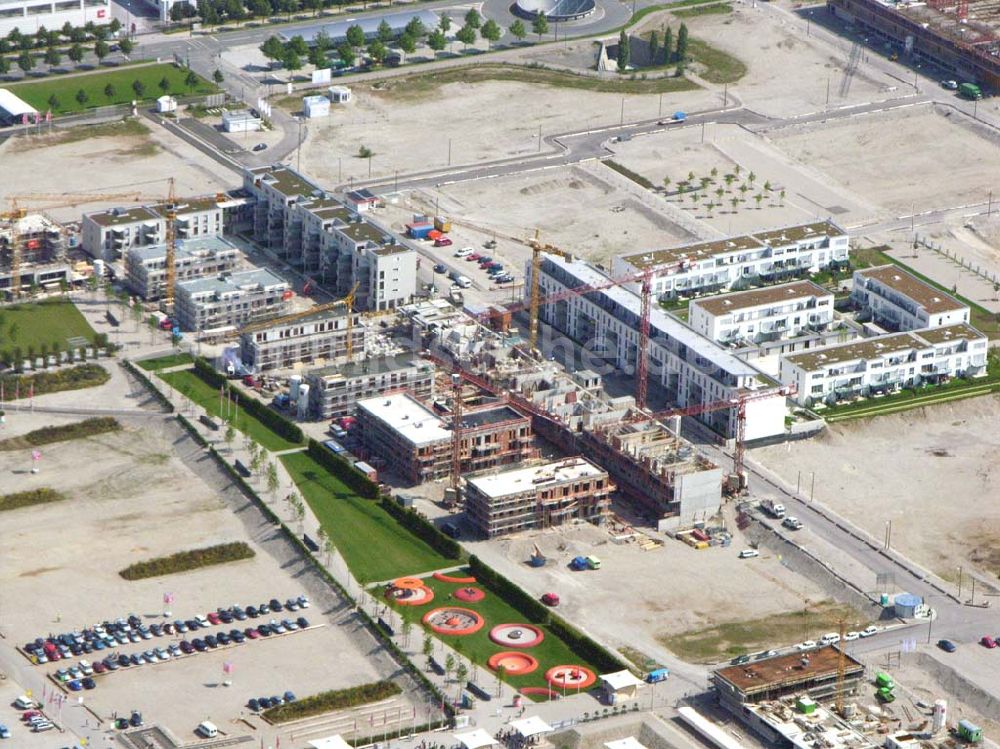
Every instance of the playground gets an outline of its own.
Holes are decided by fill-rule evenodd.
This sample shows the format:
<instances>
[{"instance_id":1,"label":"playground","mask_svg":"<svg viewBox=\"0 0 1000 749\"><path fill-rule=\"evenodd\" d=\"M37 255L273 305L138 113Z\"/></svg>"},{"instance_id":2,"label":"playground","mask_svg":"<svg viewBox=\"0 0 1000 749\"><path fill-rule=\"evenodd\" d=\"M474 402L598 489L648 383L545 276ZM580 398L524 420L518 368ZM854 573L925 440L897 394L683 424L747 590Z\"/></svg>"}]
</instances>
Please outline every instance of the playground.
<instances>
[{"instance_id":1,"label":"playground","mask_svg":"<svg viewBox=\"0 0 1000 749\"><path fill-rule=\"evenodd\" d=\"M403 577L381 588L384 598L406 622L423 627L489 675L485 677L473 668L471 677L483 685L499 677L533 700L544 700L551 688L556 696L585 690L595 683L599 668L573 653L567 644L545 624L527 624L525 615L490 590L486 590L470 577L453 577L436 573L426 578Z\"/></svg>"}]
</instances>

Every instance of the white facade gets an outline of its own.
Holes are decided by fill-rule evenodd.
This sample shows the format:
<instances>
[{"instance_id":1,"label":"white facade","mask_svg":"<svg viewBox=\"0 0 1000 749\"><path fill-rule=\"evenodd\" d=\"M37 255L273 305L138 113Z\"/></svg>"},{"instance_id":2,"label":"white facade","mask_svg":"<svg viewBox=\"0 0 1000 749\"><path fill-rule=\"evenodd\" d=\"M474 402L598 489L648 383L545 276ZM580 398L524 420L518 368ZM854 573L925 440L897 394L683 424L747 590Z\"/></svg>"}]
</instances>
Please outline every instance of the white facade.
<instances>
[{"instance_id":1,"label":"white facade","mask_svg":"<svg viewBox=\"0 0 1000 749\"><path fill-rule=\"evenodd\" d=\"M348 334L348 312L343 307L304 315L300 313L289 318L279 318L254 324L240 332L240 354L243 365L254 372L260 372L293 367L300 364L327 364L346 358ZM364 325L358 312L350 312L352 349L353 356L362 360L365 356Z\"/></svg>"},{"instance_id":2,"label":"white facade","mask_svg":"<svg viewBox=\"0 0 1000 749\"><path fill-rule=\"evenodd\" d=\"M970 322L970 308L939 289L918 279L898 266L890 265L854 271L851 299L854 306L869 314L872 321L878 325L894 331L907 331L956 325Z\"/></svg>"},{"instance_id":3,"label":"white facade","mask_svg":"<svg viewBox=\"0 0 1000 749\"><path fill-rule=\"evenodd\" d=\"M823 401L832 403L839 399L870 395L960 376L972 377L986 374L988 338L965 323L946 327L892 334L782 357L780 368L780 381L797 387L796 400L802 405Z\"/></svg>"},{"instance_id":4,"label":"white facade","mask_svg":"<svg viewBox=\"0 0 1000 749\"><path fill-rule=\"evenodd\" d=\"M340 104L351 102L352 96L351 89L346 86L337 85L329 87L327 95L331 103Z\"/></svg>"},{"instance_id":5,"label":"white facade","mask_svg":"<svg viewBox=\"0 0 1000 749\"><path fill-rule=\"evenodd\" d=\"M182 330L203 332L237 327L252 321L285 313L288 307L289 283L265 268L231 273L226 273L214 278L202 278L176 284L175 304L177 320Z\"/></svg>"},{"instance_id":6,"label":"white facade","mask_svg":"<svg viewBox=\"0 0 1000 749\"><path fill-rule=\"evenodd\" d=\"M248 110L239 110L231 111L225 110L222 115L222 120L223 130L228 133L256 132L262 129L262 119L253 116Z\"/></svg>"},{"instance_id":7,"label":"white facade","mask_svg":"<svg viewBox=\"0 0 1000 749\"><path fill-rule=\"evenodd\" d=\"M716 342L731 344L753 344L796 337L803 334L823 331L833 322L833 293L810 281L802 281L793 283L692 300L689 305L689 325L697 332Z\"/></svg>"},{"instance_id":8,"label":"white facade","mask_svg":"<svg viewBox=\"0 0 1000 749\"><path fill-rule=\"evenodd\" d=\"M235 269L243 259L243 252L220 236L205 236L200 238L178 242L175 257L175 281L180 282L208 276L216 276L221 273ZM131 248L127 251L125 265L127 286L137 295L147 301L160 299L165 289L166 279L166 245L160 244Z\"/></svg>"},{"instance_id":9,"label":"white facade","mask_svg":"<svg viewBox=\"0 0 1000 749\"><path fill-rule=\"evenodd\" d=\"M315 96L307 96L303 98L303 109L304 115L308 118L328 117L330 113L330 100L324 96L317 95Z\"/></svg>"},{"instance_id":10,"label":"white facade","mask_svg":"<svg viewBox=\"0 0 1000 749\"><path fill-rule=\"evenodd\" d=\"M110 0L0 0L0 36L5 36L15 28L26 34L34 34L42 26L48 29L58 29L68 22L73 26L81 27L90 22L99 25L110 23L112 16Z\"/></svg>"},{"instance_id":11,"label":"white facade","mask_svg":"<svg viewBox=\"0 0 1000 749\"><path fill-rule=\"evenodd\" d=\"M649 378L665 389L673 402L684 407L728 401L745 392L773 392L773 396L750 401L747 406L746 439L751 441L780 434L784 431L785 401L778 383L759 370L655 307L652 311L649 350ZM596 351L617 367L629 372L634 371L638 349L641 302L639 296L628 288L612 286L606 289L542 305L539 316L542 320L585 346ZM586 263L543 255L539 284L542 296L585 285L600 285L610 281L608 276ZM736 432L736 408L725 408L703 414L698 418L726 436L734 436ZM531 266L528 262L526 275L530 280Z\"/></svg>"},{"instance_id":12,"label":"white facade","mask_svg":"<svg viewBox=\"0 0 1000 749\"><path fill-rule=\"evenodd\" d=\"M805 273L814 273L833 264L842 264L848 261L849 238L845 231L831 222L821 222L662 250L649 251L614 257L612 264L612 276L621 277L639 273L649 268L656 268L652 284L654 294L670 298L739 288L741 281L750 279L772 281L792 278ZM637 280L633 285L638 292L640 286Z\"/></svg>"}]
</instances>

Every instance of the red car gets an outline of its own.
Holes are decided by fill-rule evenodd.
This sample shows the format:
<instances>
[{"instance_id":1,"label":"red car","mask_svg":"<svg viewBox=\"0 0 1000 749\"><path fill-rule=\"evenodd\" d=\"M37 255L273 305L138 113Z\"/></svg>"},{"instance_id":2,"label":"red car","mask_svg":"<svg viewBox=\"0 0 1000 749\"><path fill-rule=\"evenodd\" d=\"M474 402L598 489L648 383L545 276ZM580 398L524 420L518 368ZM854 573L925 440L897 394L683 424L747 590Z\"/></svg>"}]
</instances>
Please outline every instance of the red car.
<instances>
[{"instance_id":1,"label":"red car","mask_svg":"<svg viewBox=\"0 0 1000 749\"><path fill-rule=\"evenodd\" d=\"M995 649L998 645L996 640L989 636L983 636L980 642L983 646L989 649Z\"/></svg>"},{"instance_id":2,"label":"red car","mask_svg":"<svg viewBox=\"0 0 1000 749\"><path fill-rule=\"evenodd\" d=\"M465 257L466 261L476 261L480 259L480 255L477 253L473 253Z\"/></svg>"},{"instance_id":3,"label":"red car","mask_svg":"<svg viewBox=\"0 0 1000 749\"><path fill-rule=\"evenodd\" d=\"M454 243L450 238L446 237L440 237L434 241L434 247L441 247L450 246Z\"/></svg>"},{"instance_id":4,"label":"red car","mask_svg":"<svg viewBox=\"0 0 1000 749\"><path fill-rule=\"evenodd\" d=\"M23 712L21 718L24 722L34 717L42 715L41 711L37 710L28 710Z\"/></svg>"},{"instance_id":5,"label":"red car","mask_svg":"<svg viewBox=\"0 0 1000 749\"><path fill-rule=\"evenodd\" d=\"M558 594L551 592L545 594L541 597L541 601L547 606L554 607L559 605L560 601Z\"/></svg>"},{"instance_id":6,"label":"red car","mask_svg":"<svg viewBox=\"0 0 1000 749\"><path fill-rule=\"evenodd\" d=\"M220 624L221 620L220 615L216 612L211 612L207 614L207 618L211 624L216 625Z\"/></svg>"}]
</instances>

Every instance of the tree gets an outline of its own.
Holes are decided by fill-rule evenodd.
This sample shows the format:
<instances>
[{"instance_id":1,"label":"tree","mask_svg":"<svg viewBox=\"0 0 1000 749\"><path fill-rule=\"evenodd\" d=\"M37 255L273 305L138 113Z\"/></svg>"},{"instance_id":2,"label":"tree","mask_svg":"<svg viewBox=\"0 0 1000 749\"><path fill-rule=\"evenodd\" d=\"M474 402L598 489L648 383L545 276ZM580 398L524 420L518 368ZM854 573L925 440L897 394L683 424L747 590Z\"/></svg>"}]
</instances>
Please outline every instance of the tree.
<instances>
[{"instance_id":1,"label":"tree","mask_svg":"<svg viewBox=\"0 0 1000 749\"><path fill-rule=\"evenodd\" d=\"M398 42L400 48L407 54L412 54L416 49L416 41L415 37L407 32L401 35Z\"/></svg>"},{"instance_id":2,"label":"tree","mask_svg":"<svg viewBox=\"0 0 1000 749\"><path fill-rule=\"evenodd\" d=\"M100 63L110 52L109 44L102 40L98 40L94 46L94 53Z\"/></svg>"},{"instance_id":3,"label":"tree","mask_svg":"<svg viewBox=\"0 0 1000 749\"><path fill-rule=\"evenodd\" d=\"M273 500L280 485L280 481L276 465L273 461L268 461L266 469L266 483L267 489L272 495Z\"/></svg>"},{"instance_id":4,"label":"tree","mask_svg":"<svg viewBox=\"0 0 1000 749\"><path fill-rule=\"evenodd\" d=\"M285 69L292 73L302 68L303 64L299 55L289 48L285 53L282 59L282 63Z\"/></svg>"},{"instance_id":5,"label":"tree","mask_svg":"<svg viewBox=\"0 0 1000 749\"><path fill-rule=\"evenodd\" d=\"M758 210L760 209L760 205L763 199L764 199L764 195L761 193L757 193L754 197L755 203L756 201L756 206Z\"/></svg>"},{"instance_id":6,"label":"tree","mask_svg":"<svg viewBox=\"0 0 1000 749\"><path fill-rule=\"evenodd\" d=\"M464 16L465 25L473 29L478 30L482 23L482 18L478 11L474 8L471 8Z\"/></svg>"},{"instance_id":7,"label":"tree","mask_svg":"<svg viewBox=\"0 0 1000 749\"><path fill-rule=\"evenodd\" d=\"M284 46L281 41L277 36L270 36L259 48L262 54L269 60L280 60L284 55Z\"/></svg>"},{"instance_id":8,"label":"tree","mask_svg":"<svg viewBox=\"0 0 1000 749\"><path fill-rule=\"evenodd\" d=\"M450 17L447 13L443 13L440 18L439 23L439 27L442 33L447 34L451 27L451 21Z\"/></svg>"},{"instance_id":9,"label":"tree","mask_svg":"<svg viewBox=\"0 0 1000 749\"><path fill-rule=\"evenodd\" d=\"M769 180L765 182L763 188L765 191L770 192L774 189L773 188Z\"/></svg>"},{"instance_id":10,"label":"tree","mask_svg":"<svg viewBox=\"0 0 1000 749\"><path fill-rule=\"evenodd\" d=\"M213 80L217 85L221 85L224 80L224 76L222 72L217 68L213 73Z\"/></svg>"},{"instance_id":11,"label":"tree","mask_svg":"<svg viewBox=\"0 0 1000 749\"><path fill-rule=\"evenodd\" d=\"M320 31L315 37L313 41L313 49L319 50L324 54L333 48L334 46L332 38L324 31Z\"/></svg>"},{"instance_id":12,"label":"tree","mask_svg":"<svg viewBox=\"0 0 1000 749\"><path fill-rule=\"evenodd\" d=\"M388 50L382 42L376 39L369 44L366 51L368 56L374 63L379 64L385 59Z\"/></svg>"},{"instance_id":13,"label":"tree","mask_svg":"<svg viewBox=\"0 0 1000 749\"><path fill-rule=\"evenodd\" d=\"M718 175L718 169L714 166L710 171L710 175L712 180L714 181L714 180Z\"/></svg>"},{"instance_id":14,"label":"tree","mask_svg":"<svg viewBox=\"0 0 1000 749\"><path fill-rule=\"evenodd\" d=\"M8 58L0 54L0 75L6 75L10 70L10 62Z\"/></svg>"},{"instance_id":15,"label":"tree","mask_svg":"<svg viewBox=\"0 0 1000 749\"><path fill-rule=\"evenodd\" d=\"M720 187L715 190L715 192L716 196L721 199L725 191L724 188Z\"/></svg>"},{"instance_id":16,"label":"tree","mask_svg":"<svg viewBox=\"0 0 1000 749\"><path fill-rule=\"evenodd\" d=\"M751 186L752 186L757 177L755 173L752 171L747 175L747 179Z\"/></svg>"},{"instance_id":17,"label":"tree","mask_svg":"<svg viewBox=\"0 0 1000 749\"><path fill-rule=\"evenodd\" d=\"M144 95L145 91L145 84L140 80L137 79L132 82L132 89L137 99L142 99Z\"/></svg>"},{"instance_id":18,"label":"tree","mask_svg":"<svg viewBox=\"0 0 1000 749\"><path fill-rule=\"evenodd\" d=\"M474 43L476 39L476 30L468 25L465 25L458 30L455 34L455 38L462 43L466 47L470 44Z\"/></svg>"},{"instance_id":19,"label":"tree","mask_svg":"<svg viewBox=\"0 0 1000 749\"><path fill-rule=\"evenodd\" d=\"M779 194L779 195L782 207L783 206L786 195L786 193L784 189L782 189Z\"/></svg>"},{"instance_id":20,"label":"tree","mask_svg":"<svg viewBox=\"0 0 1000 749\"><path fill-rule=\"evenodd\" d=\"M617 66L620 73L625 72L629 66L630 62L630 40L624 28L620 33L618 43Z\"/></svg>"},{"instance_id":21,"label":"tree","mask_svg":"<svg viewBox=\"0 0 1000 749\"><path fill-rule=\"evenodd\" d=\"M468 668L464 661L460 661L456 667L455 676L459 686L460 691L468 675Z\"/></svg>"},{"instance_id":22,"label":"tree","mask_svg":"<svg viewBox=\"0 0 1000 749\"><path fill-rule=\"evenodd\" d=\"M76 93L74 99L83 107L87 102L89 98L88 94L85 90L81 88Z\"/></svg>"},{"instance_id":23,"label":"tree","mask_svg":"<svg viewBox=\"0 0 1000 749\"><path fill-rule=\"evenodd\" d=\"M262 451L259 450L251 454L251 464L250 466L253 473L259 476L260 471L264 463L264 457Z\"/></svg>"},{"instance_id":24,"label":"tree","mask_svg":"<svg viewBox=\"0 0 1000 749\"><path fill-rule=\"evenodd\" d=\"M432 655L433 651L433 640L430 635L425 634L423 641L422 648L422 652L425 657L429 660Z\"/></svg>"},{"instance_id":25,"label":"tree","mask_svg":"<svg viewBox=\"0 0 1000 749\"><path fill-rule=\"evenodd\" d=\"M26 73L34 67L35 63L34 57L29 52L25 51L17 57L17 63L21 70Z\"/></svg>"},{"instance_id":26,"label":"tree","mask_svg":"<svg viewBox=\"0 0 1000 749\"><path fill-rule=\"evenodd\" d=\"M110 100L114 99L116 95L116 89L114 85L109 83L104 87L103 92L106 98Z\"/></svg>"},{"instance_id":27,"label":"tree","mask_svg":"<svg viewBox=\"0 0 1000 749\"><path fill-rule=\"evenodd\" d=\"M670 185L672 181L670 177L669 176L665 176L663 180L663 183L665 188L669 188Z\"/></svg>"},{"instance_id":28,"label":"tree","mask_svg":"<svg viewBox=\"0 0 1000 749\"><path fill-rule=\"evenodd\" d=\"M171 22L181 22L186 16L186 11L185 9L188 3L177 2L172 5L169 13Z\"/></svg>"},{"instance_id":29,"label":"tree","mask_svg":"<svg viewBox=\"0 0 1000 749\"><path fill-rule=\"evenodd\" d=\"M731 187L732 183L736 178L734 174L727 173L723 178L727 186L727 187Z\"/></svg>"},{"instance_id":30,"label":"tree","mask_svg":"<svg viewBox=\"0 0 1000 749\"><path fill-rule=\"evenodd\" d=\"M317 68L323 68L328 66L326 54L326 51L317 46L315 46L310 49L308 56L308 61Z\"/></svg>"},{"instance_id":31,"label":"tree","mask_svg":"<svg viewBox=\"0 0 1000 749\"><path fill-rule=\"evenodd\" d=\"M385 44L389 43L393 40L394 36L392 28L388 22L383 19L377 28L376 36L378 40Z\"/></svg>"},{"instance_id":32,"label":"tree","mask_svg":"<svg viewBox=\"0 0 1000 749\"><path fill-rule=\"evenodd\" d=\"M301 35L295 35L290 40L285 47L286 51L289 50L301 57L307 56L309 52L309 46Z\"/></svg>"},{"instance_id":33,"label":"tree","mask_svg":"<svg viewBox=\"0 0 1000 749\"><path fill-rule=\"evenodd\" d=\"M52 66L60 65L61 60L61 56L57 48L53 47L49 47L46 51L44 60L47 65Z\"/></svg>"},{"instance_id":34,"label":"tree","mask_svg":"<svg viewBox=\"0 0 1000 749\"><path fill-rule=\"evenodd\" d=\"M56 110L59 108L60 102L57 96L53 93L48 99L48 103L51 110Z\"/></svg>"},{"instance_id":35,"label":"tree","mask_svg":"<svg viewBox=\"0 0 1000 749\"><path fill-rule=\"evenodd\" d=\"M447 45L447 39L444 34L440 29L436 29L428 35L427 44L433 51L438 52L444 49Z\"/></svg>"},{"instance_id":36,"label":"tree","mask_svg":"<svg viewBox=\"0 0 1000 749\"><path fill-rule=\"evenodd\" d=\"M360 48L364 46L365 42L365 35L361 26L357 25L353 25L348 28L345 34L346 40L348 44L355 48Z\"/></svg>"},{"instance_id":37,"label":"tree","mask_svg":"<svg viewBox=\"0 0 1000 749\"><path fill-rule=\"evenodd\" d=\"M232 424L228 424L225 431L224 436L224 440L230 453L232 450L232 444L236 436L236 432Z\"/></svg>"},{"instance_id":38,"label":"tree","mask_svg":"<svg viewBox=\"0 0 1000 749\"><path fill-rule=\"evenodd\" d=\"M517 41L520 42L527 36L527 31L524 23L520 20L516 20L509 26L508 30L512 36L514 36Z\"/></svg>"},{"instance_id":39,"label":"tree","mask_svg":"<svg viewBox=\"0 0 1000 749\"><path fill-rule=\"evenodd\" d=\"M157 84L159 89L165 94L167 93L170 88L171 84L168 78L165 75Z\"/></svg>"},{"instance_id":40,"label":"tree","mask_svg":"<svg viewBox=\"0 0 1000 749\"><path fill-rule=\"evenodd\" d=\"M444 667L446 676L450 676L451 672L455 669L456 664L454 655L452 653L448 653L445 660Z\"/></svg>"},{"instance_id":41,"label":"tree","mask_svg":"<svg viewBox=\"0 0 1000 749\"><path fill-rule=\"evenodd\" d=\"M114 34L120 31L122 27L121 21L117 18L113 18L108 25L109 31Z\"/></svg>"},{"instance_id":42,"label":"tree","mask_svg":"<svg viewBox=\"0 0 1000 749\"><path fill-rule=\"evenodd\" d=\"M189 70L185 78L184 82L187 87L192 90L198 87L199 81L199 77L194 72Z\"/></svg>"},{"instance_id":43,"label":"tree","mask_svg":"<svg viewBox=\"0 0 1000 749\"><path fill-rule=\"evenodd\" d=\"M676 58L679 63L683 63L687 60L688 42L688 31L686 24L682 23L679 28L677 37Z\"/></svg>"},{"instance_id":44,"label":"tree","mask_svg":"<svg viewBox=\"0 0 1000 749\"><path fill-rule=\"evenodd\" d=\"M492 49L492 44L497 42L501 38L503 33L501 27L492 19L488 19L482 26L480 29L480 35L488 41L488 48Z\"/></svg>"},{"instance_id":45,"label":"tree","mask_svg":"<svg viewBox=\"0 0 1000 749\"><path fill-rule=\"evenodd\" d=\"M246 17L247 13L243 5L242 0L227 0L225 6L225 14L229 20L240 21Z\"/></svg>"},{"instance_id":46,"label":"tree","mask_svg":"<svg viewBox=\"0 0 1000 749\"><path fill-rule=\"evenodd\" d=\"M342 61L349 67L353 66L356 59L356 53L354 47L347 43L342 43L338 49L338 53Z\"/></svg>"},{"instance_id":47,"label":"tree","mask_svg":"<svg viewBox=\"0 0 1000 749\"><path fill-rule=\"evenodd\" d=\"M119 48L123 55L127 56L131 54L135 47L135 43L129 38L127 37L122 39L119 43ZM185 3L179 3L182 5Z\"/></svg>"},{"instance_id":48,"label":"tree","mask_svg":"<svg viewBox=\"0 0 1000 749\"><path fill-rule=\"evenodd\" d=\"M667 26L663 29L663 38L661 51L662 61L663 64L668 64L672 62L673 54L673 33L671 27Z\"/></svg>"},{"instance_id":49,"label":"tree","mask_svg":"<svg viewBox=\"0 0 1000 749\"><path fill-rule=\"evenodd\" d=\"M548 32L548 22L546 18L543 14L539 13L535 17L532 22L532 31L538 35L540 41L542 36Z\"/></svg>"},{"instance_id":50,"label":"tree","mask_svg":"<svg viewBox=\"0 0 1000 749\"><path fill-rule=\"evenodd\" d=\"M650 65L655 65L657 61L659 50L659 37L658 33L655 29L651 32L648 44L649 50L649 61Z\"/></svg>"},{"instance_id":51,"label":"tree","mask_svg":"<svg viewBox=\"0 0 1000 749\"><path fill-rule=\"evenodd\" d=\"M67 53L70 60L77 64L81 62L84 56L84 51L82 45L78 43L74 43L70 48Z\"/></svg>"},{"instance_id":52,"label":"tree","mask_svg":"<svg viewBox=\"0 0 1000 749\"><path fill-rule=\"evenodd\" d=\"M415 16L407 24L404 31L416 39L420 39L428 34L426 27L420 18Z\"/></svg>"},{"instance_id":53,"label":"tree","mask_svg":"<svg viewBox=\"0 0 1000 749\"><path fill-rule=\"evenodd\" d=\"M730 199L734 214L736 212L736 208L739 202L739 198L735 196Z\"/></svg>"}]
</instances>

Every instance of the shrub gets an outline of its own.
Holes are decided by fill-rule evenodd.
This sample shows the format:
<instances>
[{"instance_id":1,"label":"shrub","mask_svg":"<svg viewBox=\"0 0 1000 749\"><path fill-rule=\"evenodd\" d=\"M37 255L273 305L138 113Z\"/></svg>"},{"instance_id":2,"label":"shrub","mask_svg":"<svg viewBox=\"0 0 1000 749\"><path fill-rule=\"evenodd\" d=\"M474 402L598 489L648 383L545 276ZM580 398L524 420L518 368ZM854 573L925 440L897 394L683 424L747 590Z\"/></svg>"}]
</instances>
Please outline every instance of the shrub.
<instances>
[{"instance_id":1,"label":"shrub","mask_svg":"<svg viewBox=\"0 0 1000 749\"><path fill-rule=\"evenodd\" d=\"M11 399L16 392L22 398L26 398L33 391L34 395L39 395L70 390L86 388L104 384L110 379L110 374L102 367L96 364L85 364L77 366L53 371L42 372L32 375L8 376L1 378L6 398Z\"/></svg>"},{"instance_id":2,"label":"shrub","mask_svg":"<svg viewBox=\"0 0 1000 749\"><path fill-rule=\"evenodd\" d=\"M262 717L272 723L281 723L322 714L333 711L378 701L400 694L402 690L395 682L384 680L338 690L327 691L290 703L281 705L262 711Z\"/></svg>"},{"instance_id":3,"label":"shrub","mask_svg":"<svg viewBox=\"0 0 1000 749\"><path fill-rule=\"evenodd\" d=\"M156 558L133 564L119 571L120 577L131 581L188 571L218 564L252 558L256 554L245 542L232 542L204 548L184 551L169 556Z\"/></svg>"},{"instance_id":4,"label":"shrub","mask_svg":"<svg viewBox=\"0 0 1000 749\"><path fill-rule=\"evenodd\" d=\"M345 459L333 453L315 440L309 439L307 453L311 457L361 497L374 500L379 497L378 485L369 479Z\"/></svg>"},{"instance_id":5,"label":"shrub","mask_svg":"<svg viewBox=\"0 0 1000 749\"><path fill-rule=\"evenodd\" d=\"M155 399L167 412L172 413L174 410L174 406L143 372L129 361L122 361L121 364L126 370L142 383Z\"/></svg>"},{"instance_id":6,"label":"shrub","mask_svg":"<svg viewBox=\"0 0 1000 749\"><path fill-rule=\"evenodd\" d=\"M29 490L8 494L0 496L0 511L12 510L34 505L55 502L68 498L59 491L46 487Z\"/></svg>"},{"instance_id":7,"label":"shrub","mask_svg":"<svg viewBox=\"0 0 1000 749\"><path fill-rule=\"evenodd\" d=\"M203 357L195 359L194 373L207 384L215 388L224 387L244 411L250 414L272 431L283 438L292 442L301 443L304 439L304 435L300 427L282 416L255 398L248 398L243 396L240 391L232 388L227 378L215 370L213 366Z\"/></svg>"},{"instance_id":8,"label":"shrub","mask_svg":"<svg viewBox=\"0 0 1000 749\"><path fill-rule=\"evenodd\" d=\"M86 437L121 430L121 425L113 417L94 417L83 421L65 425L44 427L19 436L0 441L0 450L5 451L35 447L53 443Z\"/></svg>"},{"instance_id":9,"label":"shrub","mask_svg":"<svg viewBox=\"0 0 1000 749\"><path fill-rule=\"evenodd\" d=\"M194 441L201 447L207 447L208 443L187 418L180 414L176 415L177 420Z\"/></svg>"},{"instance_id":10,"label":"shrub","mask_svg":"<svg viewBox=\"0 0 1000 749\"><path fill-rule=\"evenodd\" d=\"M447 536L414 509L407 509L400 506L392 497L384 496L381 502L382 507L391 515L397 519L405 528L432 547L436 551L447 558L456 560L462 558L462 548L456 541Z\"/></svg>"}]
</instances>

